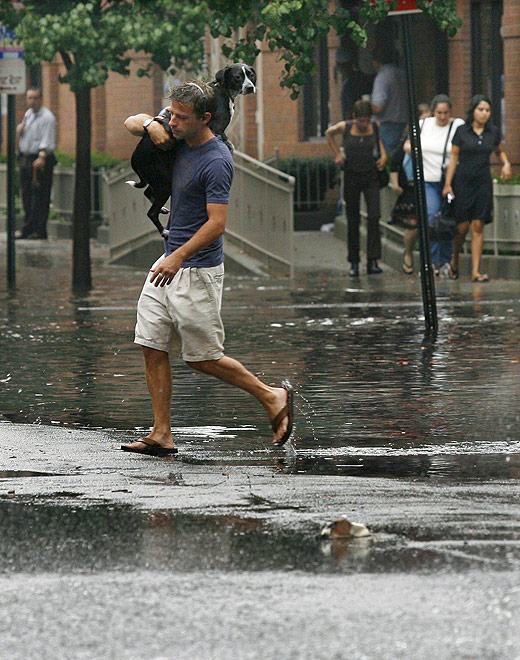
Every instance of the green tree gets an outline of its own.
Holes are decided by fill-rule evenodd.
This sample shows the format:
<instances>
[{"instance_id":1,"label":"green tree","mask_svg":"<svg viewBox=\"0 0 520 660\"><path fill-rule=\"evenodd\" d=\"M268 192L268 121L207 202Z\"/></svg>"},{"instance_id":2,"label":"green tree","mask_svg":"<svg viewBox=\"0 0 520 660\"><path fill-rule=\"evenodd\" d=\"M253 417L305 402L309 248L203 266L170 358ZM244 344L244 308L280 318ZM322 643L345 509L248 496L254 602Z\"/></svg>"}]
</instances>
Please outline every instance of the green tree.
<instances>
[{"instance_id":1,"label":"green tree","mask_svg":"<svg viewBox=\"0 0 520 660\"><path fill-rule=\"evenodd\" d=\"M89 227L90 211L91 127L91 89L104 84L110 71L128 76L130 62L129 49L150 53L152 61L167 70L174 57L180 64L202 61L206 7L197 3L173 2L169 0L157 0L153 2L142 0L94 0L83 2L64 0L26 0L22 3L2 0L0 4L0 23L15 30L17 39L23 43L28 64L59 59L66 69L59 82L68 84L75 97L76 111L76 154L73 220L73 269L72 286L75 291L88 291L91 287L90 244ZM147 70L141 69L137 75L147 75Z\"/></svg>"}]
</instances>

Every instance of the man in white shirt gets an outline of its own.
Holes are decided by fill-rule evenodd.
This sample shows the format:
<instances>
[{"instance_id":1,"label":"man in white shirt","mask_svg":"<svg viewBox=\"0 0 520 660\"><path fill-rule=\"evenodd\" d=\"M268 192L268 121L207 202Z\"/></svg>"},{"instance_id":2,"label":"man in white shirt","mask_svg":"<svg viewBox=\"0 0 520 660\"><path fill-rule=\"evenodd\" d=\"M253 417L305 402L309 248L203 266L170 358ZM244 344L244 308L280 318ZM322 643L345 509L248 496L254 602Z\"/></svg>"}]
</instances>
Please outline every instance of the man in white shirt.
<instances>
[{"instance_id":1,"label":"man in white shirt","mask_svg":"<svg viewBox=\"0 0 520 660\"><path fill-rule=\"evenodd\" d=\"M18 237L22 239L29 238L46 239L53 171L56 161L54 153L56 145L56 120L54 114L47 108L42 105L43 101L41 89L31 88L26 91L27 110L22 121L17 127L20 179L22 201L25 217L23 227Z\"/></svg>"}]
</instances>

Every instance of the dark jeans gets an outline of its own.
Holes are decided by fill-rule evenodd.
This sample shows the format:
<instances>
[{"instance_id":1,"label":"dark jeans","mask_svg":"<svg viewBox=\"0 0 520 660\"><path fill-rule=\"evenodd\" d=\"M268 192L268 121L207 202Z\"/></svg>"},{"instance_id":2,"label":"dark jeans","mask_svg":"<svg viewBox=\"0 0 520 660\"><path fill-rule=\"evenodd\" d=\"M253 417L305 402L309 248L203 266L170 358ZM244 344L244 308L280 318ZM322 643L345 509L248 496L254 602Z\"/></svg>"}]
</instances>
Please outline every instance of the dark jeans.
<instances>
[{"instance_id":1,"label":"dark jeans","mask_svg":"<svg viewBox=\"0 0 520 660\"><path fill-rule=\"evenodd\" d=\"M20 180L22 203L25 217L22 232L23 236L35 235L42 238L47 238L47 222L49 213L50 199L55 159L52 154L48 154L44 168L34 175L32 165L38 155L19 155Z\"/></svg>"},{"instance_id":2,"label":"dark jeans","mask_svg":"<svg viewBox=\"0 0 520 660\"><path fill-rule=\"evenodd\" d=\"M368 173L359 173L345 172L344 188L348 229L347 235L348 255L348 261L352 264L358 264L360 260L360 205L361 193L363 193L367 209L367 242L366 255L368 261L381 258L381 239L379 226L380 212L380 190L376 171Z\"/></svg>"}]
</instances>

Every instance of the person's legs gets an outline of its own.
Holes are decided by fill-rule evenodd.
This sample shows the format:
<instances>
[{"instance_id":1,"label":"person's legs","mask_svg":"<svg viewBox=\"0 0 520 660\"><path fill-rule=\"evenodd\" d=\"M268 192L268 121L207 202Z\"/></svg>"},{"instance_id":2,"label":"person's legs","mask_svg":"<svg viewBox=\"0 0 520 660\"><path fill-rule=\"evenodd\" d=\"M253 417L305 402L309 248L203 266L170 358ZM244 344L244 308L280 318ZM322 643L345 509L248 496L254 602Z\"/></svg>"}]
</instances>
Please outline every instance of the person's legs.
<instances>
[{"instance_id":1,"label":"person's legs","mask_svg":"<svg viewBox=\"0 0 520 660\"><path fill-rule=\"evenodd\" d=\"M451 276L455 278L458 277L459 265L459 256L467 233L469 229L469 222L462 222L457 224L457 230L453 240L453 250L450 264Z\"/></svg>"},{"instance_id":2,"label":"person's legs","mask_svg":"<svg viewBox=\"0 0 520 660\"><path fill-rule=\"evenodd\" d=\"M194 369L217 378L229 384L240 388L252 395L262 404L271 422L288 402L288 394L285 389L268 386L249 371L237 360L225 356L219 359L191 362L186 363ZM286 415L272 436L273 445L282 438L288 427L289 416Z\"/></svg>"},{"instance_id":3,"label":"person's legs","mask_svg":"<svg viewBox=\"0 0 520 660\"><path fill-rule=\"evenodd\" d=\"M144 346L142 347L145 363L146 380L151 399L153 415L153 424L152 431L145 437L162 446L173 446L173 440L171 430L171 373L169 357L168 353Z\"/></svg>"},{"instance_id":4,"label":"person's legs","mask_svg":"<svg viewBox=\"0 0 520 660\"><path fill-rule=\"evenodd\" d=\"M480 265L484 241L484 221L477 219L471 221L471 249L472 279L476 281L485 281L488 279L487 275L482 275L480 272Z\"/></svg>"},{"instance_id":5,"label":"person's legs","mask_svg":"<svg viewBox=\"0 0 520 660\"><path fill-rule=\"evenodd\" d=\"M386 122L382 122L379 127L380 138L384 145L388 157L389 159L399 145L406 127L406 123Z\"/></svg>"},{"instance_id":6,"label":"person's legs","mask_svg":"<svg viewBox=\"0 0 520 660\"><path fill-rule=\"evenodd\" d=\"M442 199L440 187L440 184L428 182L425 182L425 188L428 219L428 223L431 224L433 217L441 210ZM435 269L439 269L445 262L442 261L442 251L439 241L431 240L430 243L431 256L433 265Z\"/></svg>"},{"instance_id":7,"label":"person's legs","mask_svg":"<svg viewBox=\"0 0 520 660\"><path fill-rule=\"evenodd\" d=\"M48 219L54 166L51 162L47 162L44 168L38 173L38 184L35 188L34 195L34 207L33 211L34 223L34 231L39 238L47 238L47 223Z\"/></svg>"},{"instance_id":8,"label":"person's legs","mask_svg":"<svg viewBox=\"0 0 520 660\"><path fill-rule=\"evenodd\" d=\"M33 200L32 195L33 191L32 186L32 162L24 158L20 163L20 184L22 204L24 213L24 224L20 235L25 238L35 231L32 209L33 205Z\"/></svg>"},{"instance_id":9,"label":"person's legs","mask_svg":"<svg viewBox=\"0 0 520 660\"><path fill-rule=\"evenodd\" d=\"M403 258L403 271L407 274L413 274L413 252L416 242L418 234L418 229L416 228L405 228L403 238L404 251ZM416 224L416 219L409 218L409 224Z\"/></svg>"},{"instance_id":10,"label":"person's legs","mask_svg":"<svg viewBox=\"0 0 520 660\"><path fill-rule=\"evenodd\" d=\"M379 223L380 217L380 192L378 180L373 177L363 189L363 192L366 204L367 214L367 262L381 259L381 239Z\"/></svg>"},{"instance_id":11,"label":"person's legs","mask_svg":"<svg viewBox=\"0 0 520 660\"><path fill-rule=\"evenodd\" d=\"M345 198L347 222L347 238L348 260L354 269L358 267L360 259L360 240L359 236L360 222L360 198L361 190L353 174L345 173Z\"/></svg>"}]
</instances>

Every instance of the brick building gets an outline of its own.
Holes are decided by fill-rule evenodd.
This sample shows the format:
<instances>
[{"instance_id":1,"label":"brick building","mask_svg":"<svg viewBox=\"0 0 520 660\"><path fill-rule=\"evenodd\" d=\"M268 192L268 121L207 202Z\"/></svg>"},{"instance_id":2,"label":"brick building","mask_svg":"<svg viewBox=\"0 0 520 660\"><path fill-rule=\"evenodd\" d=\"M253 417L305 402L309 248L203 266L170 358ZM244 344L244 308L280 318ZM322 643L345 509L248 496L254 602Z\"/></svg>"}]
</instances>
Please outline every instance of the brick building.
<instances>
[{"instance_id":1,"label":"brick building","mask_svg":"<svg viewBox=\"0 0 520 660\"><path fill-rule=\"evenodd\" d=\"M520 133L514 128L520 125L520 69L516 66L520 59L520 2L516 0L457 0L457 10L464 23L457 36L448 39L423 15L413 16L413 35L416 64L418 101L429 101L436 93L448 92L453 99L455 115L463 116L470 97L475 93L485 93L492 98L494 121L503 128L507 149L514 163L520 164ZM371 30L368 51L359 51L346 40L340 41L334 33L316 47L316 73L307 83L296 101L290 100L289 91L278 86L282 65L275 54L264 48L255 65L258 76L258 94L254 97L239 98L237 117L230 134L233 141L241 150L264 161L276 155L322 156L328 153L324 135L327 125L341 118L341 92L345 60L353 62L370 78L370 48L380 39L389 40L401 48L400 18L390 17ZM139 111L152 112L165 105L166 82L161 71L155 71L151 78L139 78L134 74L127 78L112 73L105 87L93 90L93 148L124 158L129 156L136 140L123 129L122 122L127 115ZM40 71L32 71L33 81L41 77L45 103L58 115L59 150L73 153L75 138L74 115L70 110L74 105L74 99L67 86L57 82L58 64L43 64ZM208 70L214 72L223 65L217 44L208 42L207 53ZM133 72L138 68L139 54L133 63ZM23 112L23 98L18 101L19 112Z\"/></svg>"}]
</instances>

